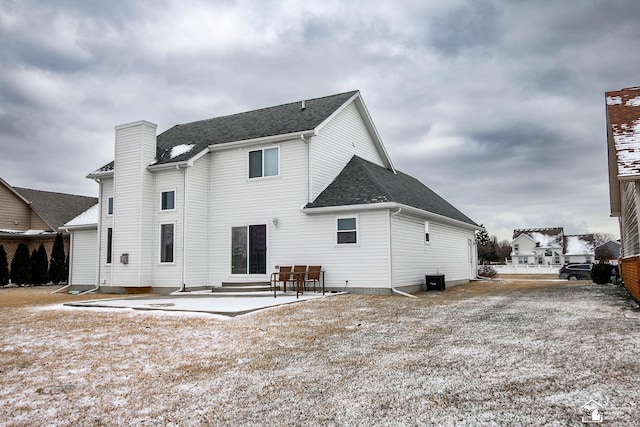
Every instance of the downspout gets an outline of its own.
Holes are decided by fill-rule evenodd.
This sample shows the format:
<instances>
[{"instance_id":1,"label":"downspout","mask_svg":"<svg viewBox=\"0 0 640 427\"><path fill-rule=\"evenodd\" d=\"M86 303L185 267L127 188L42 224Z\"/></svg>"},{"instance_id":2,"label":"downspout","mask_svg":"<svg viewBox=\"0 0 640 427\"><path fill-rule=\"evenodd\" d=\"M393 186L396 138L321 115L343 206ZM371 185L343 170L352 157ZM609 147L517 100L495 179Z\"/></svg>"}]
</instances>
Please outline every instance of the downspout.
<instances>
[{"instance_id":1,"label":"downspout","mask_svg":"<svg viewBox=\"0 0 640 427\"><path fill-rule=\"evenodd\" d=\"M182 221L182 249L181 272L181 287L179 292L186 292L185 275L186 277L186 232L187 228L186 219L186 168L184 169L180 168L180 165L176 165L176 169L182 173L183 177L182 200L182 207L181 211Z\"/></svg>"},{"instance_id":2,"label":"downspout","mask_svg":"<svg viewBox=\"0 0 640 427\"><path fill-rule=\"evenodd\" d=\"M395 288L393 284L393 261L392 238L392 225L393 217L401 213L402 209L400 206L396 212L390 213L388 226L389 234L388 242L389 242L388 252L389 260L389 271L390 287L393 293L396 293L400 295L413 298L417 298L416 296L406 293Z\"/></svg>"},{"instance_id":3,"label":"downspout","mask_svg":"<svg viewBox=\"0 0 640 427\"><path fill-rule=\"evenodd\" d=\"M103 189L100 178L92 178L99 186L99 197L97 233L97 250L96 281L95 288L91 291L98 291L100 287L101 256L102 240L102 211ZM115 173L114 175L114 190L115 188ZM115 202L115 189L114 191L114 204Z\"/></svg>"},{"instance_id":4,"label":"downspout","mask_svg":"<svg viewBox=\"0 0 640 427\"><path fill-rule=\"evenodd\" d=\"M301 139L304 141L305 145L305 176L306 180L305 184L306 188L306 204L311 203L310 196L310 172L309 168L310 164L310 140L301 135Z\"/></svg>"}]
</instances>

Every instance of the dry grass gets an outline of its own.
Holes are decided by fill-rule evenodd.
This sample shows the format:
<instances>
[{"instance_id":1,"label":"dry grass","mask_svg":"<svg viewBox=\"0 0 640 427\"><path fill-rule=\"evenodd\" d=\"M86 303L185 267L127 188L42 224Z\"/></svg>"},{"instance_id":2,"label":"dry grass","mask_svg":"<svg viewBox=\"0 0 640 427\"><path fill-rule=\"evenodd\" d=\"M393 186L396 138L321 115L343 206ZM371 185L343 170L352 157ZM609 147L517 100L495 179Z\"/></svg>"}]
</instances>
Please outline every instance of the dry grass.
<instances>
[{"instance_id":1,"label":"dry grass","mask_svg":"<svg viewBox=\"0 0 640 427\"><path fill-rule=\"evenodd\" d=\"M0 321L4 328L0 341L0 426L59 425L467 425L491 424L504 425L570 425L579 422L581 405L593 399L608 407L608 417L619 425L638 425L640 396L635 379L640 369L640 314L619 288L574 282L500 280L459 286L442 293L422 293L418 299L348 295L284 306L226 320L210 316L90 309L53 308L49 305L79 298L63 294L50 295L41 288L0 290Z\"/></svg>"}]
</instances>

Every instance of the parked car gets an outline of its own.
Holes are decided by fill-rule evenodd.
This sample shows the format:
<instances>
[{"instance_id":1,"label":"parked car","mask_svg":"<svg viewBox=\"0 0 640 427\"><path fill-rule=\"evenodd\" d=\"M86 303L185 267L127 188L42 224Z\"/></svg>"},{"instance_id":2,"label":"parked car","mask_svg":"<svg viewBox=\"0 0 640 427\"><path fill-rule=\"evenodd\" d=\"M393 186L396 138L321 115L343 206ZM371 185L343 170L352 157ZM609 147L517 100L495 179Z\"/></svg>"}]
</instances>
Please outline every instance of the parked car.
<instances>
[{"instance_id":1,"label":"parked car","mask_svg":"<svg viewBox=\"0 0 640 427\"><path fill-rule=\"evenodd\" d=\"M578 280L591 280L591 264L567 264L562 267L559 271L559 279Z\"/></svg>"}]
</instances>

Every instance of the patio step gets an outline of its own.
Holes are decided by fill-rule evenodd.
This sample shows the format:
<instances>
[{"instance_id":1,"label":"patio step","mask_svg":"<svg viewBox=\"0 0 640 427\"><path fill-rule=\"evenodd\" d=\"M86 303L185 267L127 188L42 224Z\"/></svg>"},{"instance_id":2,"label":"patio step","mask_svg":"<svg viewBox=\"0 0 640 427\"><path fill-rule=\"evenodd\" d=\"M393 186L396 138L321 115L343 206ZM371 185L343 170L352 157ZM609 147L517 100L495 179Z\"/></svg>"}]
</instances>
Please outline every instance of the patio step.
<instances>
[{"instance_id":1,"label":"patio step","mask_svg":"<svg viewBox=\"0 0 640 427\"><path fill-rule=\"evenodd\" d=\"M233 293L237 292L238 293L257 292L270 291L271 287L269 282L223 282L221 287L216 287L212 288L212 293Z\"/></svg>"}]
</instances>

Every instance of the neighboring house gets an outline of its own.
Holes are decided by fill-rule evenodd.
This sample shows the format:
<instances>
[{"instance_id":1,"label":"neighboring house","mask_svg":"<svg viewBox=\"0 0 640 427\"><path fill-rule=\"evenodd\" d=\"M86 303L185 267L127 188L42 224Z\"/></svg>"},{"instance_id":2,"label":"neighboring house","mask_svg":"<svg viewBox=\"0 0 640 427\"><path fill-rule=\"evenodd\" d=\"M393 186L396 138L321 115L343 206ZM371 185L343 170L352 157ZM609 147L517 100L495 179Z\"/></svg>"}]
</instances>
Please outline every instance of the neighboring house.
<instances>
[{"instance_id":1,"label":"neighboring house","mask_svg":"<svg viewBox=\"0 0 640 427\"><path fill-rule=\"evenodd\" d=\"M60 228L65 223L98 202L97 198L23 188L13 187L0 177L0 243L4 246L10 265L17 247L20 243L24 243L29 249L30 253L42 243L50 257L56 234L63 231L63 239L65 243L65 253L69 249L69 236Z\"/></svg>"},{"instance_id":2,"label":"neighboring house","mask_svg":"<svg viewBox=\"0 0 640 427\"><path fill-rule=\"evenodd\" d=\"M115 160L87 176L99 183L100 209L66 225L73 236L71 275L73 287L99 286L102 292L120 292L149 287L156 292L167 292L182 288L211 288L230 282L268 282L278 265L322 265L328 289L367 293L389 294L394 288L415 292L424 284L425 274L444 274L448 285L467 282L476 276L475 235L478 225L413 177L395 170L358 91L355 91L216 118L177 125L156 136L156 126L144 120L116 127ZM82 257L94 249L93 260Z\"/></svg>"},{"instance_id":3,"label":"neighboring house","mask_svg":"<svg viewBox=\"0 0 640 427\"><path fill-rule=\"evenodd\" d=\"M555 265L571 263L591 263L594 259L594 238L593 234L577 235L565 235L562 226L552 228L515 229L513 234L511 259L513 264L526 265Z\"/></svg>"},{"instance_id":4,"label":"neighboring house","mask_svg":"<svg viewBox=\"0 0 640 427\"><path fill-rule=\"evenodd\" d=\"M640 87L635 87L605 93L606 103L607 137L611 217L618 217L621 233L621 243L622 247L620 264L624 285L635 299L640 301L640 234L638 217L640 196Z\"/></svg>"},{"instance_id":5,"label":"neighboring house","mask_svg":"<svg viewBox=\"0 0 640 427\"><path fill-rule=\"evenodd\" d=\"M530 229L515 229L511 243L512 250L511 255L512 263L520 265L537 265L560 264L563 251L563 228L532 228Z\"/></svg>"},{"instance_id":6,"label":"neighboring house","mask_svg":"<svg viewBox=\"0 0 640 427\"><path fill-rule=\"evenodd\" d=\"M600 245L595 248L595 258L600 261L606 262L617 263L619 258L621 254L621 245L619 241L608 241Z\"/></svg>"}]
</instances>

